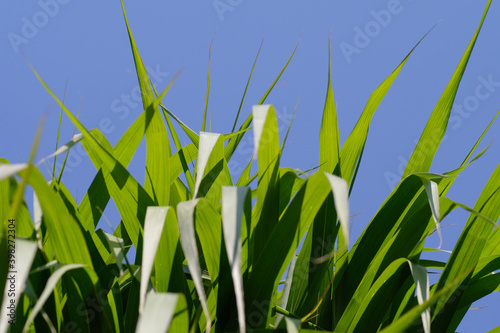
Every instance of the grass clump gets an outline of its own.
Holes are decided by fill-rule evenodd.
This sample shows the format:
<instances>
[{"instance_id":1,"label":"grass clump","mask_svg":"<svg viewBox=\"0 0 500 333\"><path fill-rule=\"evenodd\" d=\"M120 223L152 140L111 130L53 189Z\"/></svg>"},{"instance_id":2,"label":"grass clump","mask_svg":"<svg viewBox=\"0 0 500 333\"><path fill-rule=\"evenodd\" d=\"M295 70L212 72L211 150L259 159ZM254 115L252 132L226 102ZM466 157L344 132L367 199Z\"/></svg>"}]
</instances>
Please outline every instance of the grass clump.
<instances>
[{"instance_id":1,"label":"grass clump","mask_svg":"<svg viewBox=\"0 0 500 333\"><path fill-rule=\"evenodd\" d=\"M250 332L285 331L386 332L454 332L473 302L500 289L500 276L493 273L500 268L500 235L496 226L500 213L500 166L494 171L472 209L445 196L459 174L485 152L475 152L484 132L459 167L439 175L428 171L445 132L455 95L491 2L489 1L477 30L428 121L401 179L357 240L349 240L349 197L363 153L371 118L413 50L374 91L349 137L340 145L330 71L319 139L319 167L310 177L279 164L285 141L280 142L276 114L272 105L263 104L293 55L238 130L239 107L231 134L194 132L161 103L172 83L159 93L151 83L125 18L145 109L114 147L98 129L88 130L63 104L34 70L35 74L79 131L57 154L81 141L96 169L95 178L79 204L57 176L48 184L31 159L26 165L10 165L5 159L0 166L0 211L3 223L0 247L4 254L12 248L11 221L16 221L15 255L0 261L0 285L9 287L10 271L15 268L20 293L3 295L2 301L16 303L15 325L9 325L8 309L3 305L0 330L39 332ZM440 233L440 222L457 207L471 214L447 262L423 259L425 239L436 230ZM230 175L228 164L244 135L253 130L258 171L251 173L252 159L240 175ZM143 187L126 169L144 136L146 140L146 173ZM113 235L97 228L102 212L112 198L121 216ZM27 184L36 191L34 215L29 214L23 193ZM191 142L183 146L173 124L178 124ZM440 271L438 282L430 286L428 269ZM135 260L126 255L132 248L136 250Z\"/></svg>"}]
</instances>

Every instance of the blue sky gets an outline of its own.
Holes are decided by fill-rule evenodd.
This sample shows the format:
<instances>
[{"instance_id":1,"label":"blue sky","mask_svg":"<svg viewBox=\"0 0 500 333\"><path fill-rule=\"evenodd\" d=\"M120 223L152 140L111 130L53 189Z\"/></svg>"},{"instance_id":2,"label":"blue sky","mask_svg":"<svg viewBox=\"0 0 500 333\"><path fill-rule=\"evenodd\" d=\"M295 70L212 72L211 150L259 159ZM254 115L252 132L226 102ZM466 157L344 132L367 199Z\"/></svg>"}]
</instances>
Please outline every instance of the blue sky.
<instances>
[{"instance_id":1,"label":"blue sky","mask_svg":"<svg viewBox=\"0 0 500 333\"><path fill-rule=\"evenodd\" d=\"M431 26L442 20L412 55L374 116L350 205L354 216L351 237L356 238L390 192L405 160L409 158L429 116L467 46L480 20L486 1L413 1L409 0L343 1L287 1L211 0L194 4L189 1L147 1L125 3L131 27L144 62L158 88L165 87L177 71L184 67L183 72L164 100L165 104L192 128L199 131L204 108L209 45L213 37L211 93L209 103L212 131L226 133L230 131L255 56L264 35L265 40L242 112L242 120L246 117L284 65L301 35L301 40L294 58L267 101L276 107L283 136L299 96L300 101L281 165L304 170L317 166L319 131L326 90L328 61L328 35L332 30L332 77L342 141L347 137L357 120L370 94L399 63ZM37 2L5 2L0 13L1 96L2 107L0 122L0 155L15 164L27 160L37 124L45 110L50 110L37 158L49 155L54 151L59 111L33 74L19 50L23 50L27 57L54 91L61 97L67 80L66 105L76 114L81 105L80 119L87 128L100 128L114 144L142 110L136 100L137 84L129 42L119 1L81 2L67 0L44 0ZM431 171L445 172L459 165L477 138L498 110L500 103L500 67L498 63L500 5L493 3L460 86L447 135L439 150ZM486 154L462 174L448 195L452 199L471 206L499 161L500 145L497 138ZM96 172L80 146L73 148L63 180L79 202ZM495 308L500 305L497 294L473 305L486 308L470 311L460 328L460 332L482 332L500 325ZM451 250L468 215L457 211L443 221L444 249ZM230 166L236 173L251 155L252 141L247 139ZM144 170L144 151L143 146L130 166L131 173L142 181ZM62 143L71 138L73 127L67 118L63 118ZM500 128L498 121L490 130L482 146L494 139ZM116 223L116 211L111 207L105 211L112 224ZM431 237L428 246L438 246L439 240ZM103 223L102 228L110 232L110 227Z\"/></svg>"}]
</instances>

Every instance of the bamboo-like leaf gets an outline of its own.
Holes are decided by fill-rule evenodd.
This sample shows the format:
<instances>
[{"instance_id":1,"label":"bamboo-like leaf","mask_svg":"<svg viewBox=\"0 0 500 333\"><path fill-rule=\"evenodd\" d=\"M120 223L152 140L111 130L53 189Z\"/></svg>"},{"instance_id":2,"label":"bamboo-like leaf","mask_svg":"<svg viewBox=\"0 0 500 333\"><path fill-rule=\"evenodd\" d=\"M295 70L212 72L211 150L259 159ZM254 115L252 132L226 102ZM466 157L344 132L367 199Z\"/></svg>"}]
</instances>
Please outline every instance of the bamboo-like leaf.
<instances>
[{"instance_id":1,"label":"bamboo-like leaf","mask_svg":"<svg viewBox=\"0 0 500 333\"><path fill-rule=\"evenodd\" d=\"M168 207L148 207L147 210L144 225L144 242L142 256L141 284L140 285L140 295L139 312L142 313L146 299L146 295L150 281L150 277L156 254L160 241L165 221L169 210Z\"/></svg>"},{"instance_id":2,"label":"bamboo-like leaf","mask_svg":"<svg viewBox=\"0 0 500 333\"><path fill-rule=\"evenodd\" d=\"M296 318L286 317L285 318L287 330L288 333L299 333L300 330L301 320Z\"/></svg>"},{"instance_id":3,"label":"bamboo-like leaf","mask_svg":"<svg viewBox=\"0 0 500 333\"><path fill-rule=\"evenodd\" d=\"M272 287L283 275L294 253L299 245L302 238L312 222L329 193L332 193L332 187L324 173L318 172L307 179L305 183L295 195L292 201L281 215L279 222L261 253L273 253L273 255L261 255L258 259L254 259L254 263L251 276L248 282L245 286L246 304L247 314L253 311L263 312L262 303L269 299L272 293ZM270 280L275 282L273 283L267 282Z\"/></svg>"},{"instance_id":4,"label":"bamboo-like leaf","mask_svg":"<svg viewBox=\"0 0 500 333\"><path fill-rule=\"evenodd\" d=\"M295 265L297 260L297 255L295 255L292 259L289 266L285 282L283 289L282 296L280 300L280 305L279 303L280 308L286 309L287 307L288 300L292 283L293 274L295 269ZM276 319L275 325L277 328L283 318L283 314L279 313L276 318Z\"/></svg>"},{"instance_id":5,"label":"bamboo-like leaf","mask_svg":"<svg viewBox=\"0 0 500 333\"><path fill-rule=\"evenodd\" d=\"M198 199L188 201L179 203L177 207L178 221L181 245L184 252L193 281L205 315L206 321L206 332L210 332L211 324L211 320L210 313L207 306L207 301L201 277L201 270L199 261L199 257L196 240L196 236L194 222L194 211L199 199Z\"/></svg>"},{"instance_id":6,"label":"bamboo-like leaf","mask_svg":"<svg viewBox=\"0 0 500 333\"><path fill-rule=\"evenodd\" d=\"M125 258L124 248L125 244L123 239L107 233L106 232L102 232L102 233L105 238L110 250L110 252L116 263L120 271L120 275L122 273L123 262Z\"/></svg>"},{"instance_id":7,"label":"bamboo-like leaf","mask_svg":"<svg viewBox=\"0 0 500 333\"><path fill-rule=\"evenodd\" d=\"M149 125L146 130L146 172L144 188L149 195L161 206L165 206L169 204L169 188L165 186L166 182L170 176L170 159L171 153L169 141L165 126L158 108L162 98L169 87L157 98L155 99L153 91L149 83L148 75L139 53L130 28L125 11L123 1L121 1L123 13L128 32L143 102L144 109L146 113L146 121Z\"/></svg>"},{"instance_id":8,"label":"bamboo-like leaf","mask_svg":"<svg viewBox=\"0 0 500 333\"><path fill-rule=\"evenodd\" d=\"M28 165L23 163L24 164L0 164L0 181L7 178L11 177L15 175L19 172L27 168Z\"/></svg>"},{"instance_id":9,"label":"bamboo-like leaf","mask_svg":"<svg viewBox=\"0 0 500 333\"><path fill-rule=\"evenodd\" d=\"M38 165L39 165L43 163L47 160L60 154L67 151L76 144L83 138L83 135L80 133L73 135L72 139L58 149L53 153L41 159L37 164Z\"/></svg>"},{"instance_id":10,"label":"bamboo-like leaf","mask_svg":"<svg viewBox=\"0 0 500 333\"><path fill-rule=\"evenodd\" d=\"M231 139L228 143L225 148L225 157L226 161L230 161L231 158L239 144L242 139L245 132L242 132L242 134L236 136ZM266 92L257 105L262 105L265 101L285 70L293 57L298 46L300 41L300 39L296 46L283 68ZM253 117L252 112L240 127L239 131L242 131L250 127Z\"/></svg>"},{"instance_id":11,"label":"bamboo-like leaf","mask_svg":"<svg viewBox=\"0 0 500 333\"><path fill-rule=\"evenodd\" d=\"M222 215L224 239L228 258L231 269L238 312L239 332L246 333L243 281L241 273L242 255L242 245L241 234L245 203L249 198L249 188L245 187L223 187L222 192Z\"/></svg>"},{"instance_id":12,"label":"bamboo-like leaf","mask_svg":"<svg viewBox=\"0 0 500 333\"><path fill-rule=\"evenodd\" d=\"M230 177L224 159L224 149L223 138L221 134L214 133L200 132L200 147L196 167L196 172L195 189L194 198L205 196L216 206L220 203L221 191L221 185L229 185Z\"/></svg>"},{"instance_id":13,"label":"bamboo-like leaf","mask_svg":"<svg viewBox=\"0 0 500 333\"><path fill-rule=\"evenodd\" d=\"M165 113L169 116L173 118L181 127L192 142L198 149L199 143L199 138L198 134L191 129L174 114L170 111L164 106L160 102L160 106L165 114Z\"/></svg>"},{"instance_id":14,"label":"bamboo-like leaf","mask_svg":"<svg viewBox=\"0 0 500 333\"><path fill-rule=\"evenodd\" d=\"M434 286L432 290L434 292L444 287L457 276L474 268L481 257L481 254L494 227L489 221L486 221L475 215L471 214L439 280ZM458 322L452 320L463 294L462 290L466 288L471 276L469 274L461 283L459 287L461 290L454 289L447 293L443 301L438 302L432 325L433 330L445 331L454 329ZM483 190L473 209L495 222L500 216L500 163L491 176ZM445 302L453 296L453 301Z\"/></svg>"},{"instance_id":15,"label":"bamboo-like leaf","mask_svg":"<svg viewBox=\"0 0 500 333\"><path fill-rule=\"evenodd\" d=\"M252 110L254 125L254 157L258 157L258 174L257 201L252 213L252 227L250 236L254 249L254 257L258 258L262 252L261 252L278 222L279 216L279 174L280 152L279 134L276 115L273 106L269 105L255 105Z\"/></svg>"},{"instance_id":16,"label":"bamboo-like leaf","mask_svg":"<svg viewBox=\"0 0 500 333\"><path fill-rule=\"evenodd\" d=\"M63 275L70 270L76 269L84 267L84 265L78 264L70 264L66 265L63 265L57 269L50 276L44 289L37 302L33 308L24 326L24 331L28 330L31 324L39 312L43 307L46 301L52 293L57 284Z\"/></svg>"},{"instance_id":17,"label":"bamboo-like leaf","mask_svg":"<svg viewBox=\"0 0 500 333\"><path fill-rule=\"evenodd\" d=\"M208 104L210 88L211 67L211 52L213 41L213 37L209 48L208 70L207 81L207 88L205 104L205 108L203 116L202 126L201 131L204 132L205 130L207 112L208 108Z\"/></svg>"},{"instance_id":18,"label":"bamboo-like leaf","mask_svg":"<svg viewBox=\"0 0 500 333\"><path fill-rule=\"evenodd\" d=\"M441 299L446 292L448 292L459 285L461 280L467 275L463 273L448 285L443 288L432 295L430 297L427 301L420 305L414 307L390 325L384 328L380 333L398 333L403 332L413 324L418 317L421 314L432 306Z\"/></svg>"},{"instance_id":19,"label":"bamboo-like leaf","mask_svg":"<svg viewBox=\"0 0 500 333\"><path fill-rule=\"evenodd\" d=\"M140 316L137 324L136 333L162 333L167 332L173 319L178 302L182 302L183 297L179 294L167 293L158 293L151 291L148 295L144 308Z\"/></svg>"},{"instance_id":20,"label":"bamboo-like leaf","mask_svg":"<svg viewBox=\"0 0 500 333\"><path fill-rule=\"evenodd\" d=\"M251 80L256 63L263 45L264 39L263 39L261 43L250 72L249 78L248 78L246 86L240 103L235 119L231 132L234 132L235 129L237 124L241 109L242 109L243 103L245 99L248 88Z\"/></svg>"},{"instance_id":21,"label":"bamboo-like leaf","mask_svg":"<svg viewBox=\"0 0 500 333\"><path fill-rule=\"evenodd\" d=\"M46 183L43 177L35 167L31 173L28 183L32 186L39 198L44 217L44 223L55 247L56 257L61 264L79 263L88 265L92 268L92 261L83 235L78 225L70 215L62 200Z\"/></svg>"},{"instance_id":22,"label":"bamboo-like leaf","mask_svg":"<svg viewBox=\"0 0 500 333\"><path fill-rule=\"evenodd\" d=\"M327 92L320 131L319 150L319 160L320 170L332 173L334 172L340 160L340 143L336 109L333 92L331 78L331 36L329 36L328 46L329 48L329 55ZM337 175L340 176L340 169Z\"/></svg>"},{"instance_id":23,"label":"bamboo-like leaf","mask_svg":"<svg viewBox=\"0 0 500 333\"><path fill-rule=\"evenodd\" d=\"M421 305L428 301L430 292L429 285L429 280L427 270L423 267L412 262L409 259L408 262L414 282L416 286L418 304ZM430 327L431 323L430 310L428 309L421 313L421 315L424 331L426 333L430 333Z\"/></svg>"},{"instance_id":24,"label":"bamboo-like leaf","mask_svg":"<svg viewBox=\"0 0 500 333\"><path fill-rule=\"evenodd\" d=\"M337 176L329 174L325 174L331 186L334 198L334 202L335 208L341 224L342 228L343 237L345 242L345 246L348 247L349 243L349 216L348 193L348 187L347 182L343 179Z\"/></svg>"},{"instance_id":25,"label":"bamboo-like leaf","mask_svg":"<svg viewBox=\"0 0 500 333\"><path fill-rule=\"evenodd\" d=\"M426 179L422 179L423 183L429 202L429 204L439 237L440 241L438 248L441 248L442 244L442 237L440 225L440 220L439 197L439 192L437 183L431 180Z\"/></svg>"},{"instance_id":26,"label":"bamboo-like leaf","mask_svg":"<svg viewBox=\"0 0 500 333\"><path fill-rule=\"evenodd\" d=\"M410 56L415 49L425 37L426 33L412 49L397 67L377 88L371 95L359 119L354 128L342 146L340 154L341 172L342 177L347 181L349 186L352 188L355 176L355 171L360 162L363 150L365 145L370 123L373 115L394 81Z\"/></svg>"},{"instance_id":27,"label":"bamboo-like leaf","mask_svg":"<svg viewBox=\"0 0 500 333\"><path fill-rule=\"evenodd\" d=\"M419 172L425 172L429 171L432 161L445 133L453 104L458 88L476 41L481 29L492 0L488 0L483 16L477 29L454 73L451 79L445 89L430 117L418 142L408 162L403 174L403 178L412 173Z\"/></svg>"}]
</instances>

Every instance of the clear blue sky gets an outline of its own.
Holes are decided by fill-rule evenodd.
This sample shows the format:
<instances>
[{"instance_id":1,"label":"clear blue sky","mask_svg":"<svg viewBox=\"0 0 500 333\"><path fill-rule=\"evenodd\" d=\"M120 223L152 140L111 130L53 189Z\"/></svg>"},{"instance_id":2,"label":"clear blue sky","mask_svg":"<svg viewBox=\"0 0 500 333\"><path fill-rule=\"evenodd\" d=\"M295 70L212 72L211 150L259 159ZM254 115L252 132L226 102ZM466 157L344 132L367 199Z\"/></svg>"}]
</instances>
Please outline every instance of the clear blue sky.
<instances>
[{"instance_id":1,"label":"clear blue sky","mask_svg":"<svg viewBox=\"0 0 500 333\"><path fill-rule=\"evenodd\" d=\"M357 237L392 189L388 176L398 176L401 162L408 158L428 118L479 23L486 1L413 1L409 0L343 1L287 1L211 0L197 3L176 1L146 1L125 1L129 21L143 59L161 90L182 66L184 71L164 100L168 107L195 130L200 129L204 106L209 44L215 34L212 51L212 83L209 103L212 131L229 133L252 64L262 38L266 38L242 112L244 120L288 58L301 34L302 38L295 57L268 100L277 110L283 135L297 100L302 96L281 165L305 170L318 165L318 138L327 80L328 52L328 34L332 29L332 60L333 82L342 142L352 129L370 94L399 63L425 32L439 20L443 20L413 54L374 116L356 186L351 197L351 213L357 213L352 224L352 238ZM39 2L6 1L0 14L0 64L2 108L0 112L0 155L17 164L27 160L37 124L44 110L50 110L37 158L48 155L54 151L59 111L35 77L18 49L22 48L28 58L53 90L61 97L68 78L66 105L76 114L81 104L81 121L89 128L99 127L114 144L142 110L134 99L137 87L133 61L119 1L81 2L66 0L43 0ZM460 87L447 136L439 150L431 171L444 172L457 167L500 106L500 81L499 50L500 5L493 3ZM497 139L486 154L460 176L448 196L471 207L499 161L500 143ZM63 180L79 202L92 180L95 170L81 148L75 147ZM500 324L498 317L499 294L478 301L475 307L487 307L470 311L460 328L460 332L484 332ZM444 249L451 250L468 216L459 212L451 214L443 223ZM142 182L144 172L144 151L143 146L130 166L131 172ZM251 140L235 157L234 171L251 156ZM62 143L70 139L73 127L67 118L63 118ZM500 130L500 123L495 123L484 141L490 142ZM111 207L105 211L112 224L116 223L117 213ZM430 238L428 246L438 247L438 238ZM370 32L364 39L358 35L360 30ZM101 228L109 232L111 228L104 223Z\"/></svg>"}]
</instances>

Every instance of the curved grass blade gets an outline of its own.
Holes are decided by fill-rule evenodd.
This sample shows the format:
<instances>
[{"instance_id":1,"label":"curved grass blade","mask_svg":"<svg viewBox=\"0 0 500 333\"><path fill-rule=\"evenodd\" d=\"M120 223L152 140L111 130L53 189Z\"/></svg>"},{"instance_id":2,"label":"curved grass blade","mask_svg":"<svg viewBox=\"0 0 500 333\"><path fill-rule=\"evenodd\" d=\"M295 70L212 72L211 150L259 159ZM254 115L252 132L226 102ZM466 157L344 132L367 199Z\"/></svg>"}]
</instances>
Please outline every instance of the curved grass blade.
<instances>
[{"instance_id":1,"label":"curved grass blade","mask_svg":"<svg viewBox=\"0 0 500 333\"><path fill-rule=\"evenodd\" d=\"M213 37L209 48L208 70L207 81L207 87L205 104L205 108L202 123L201 131L205 133L206 120L208 105L209 96L210 88L211 67L211 52L213 41Z\"/></svg>"},{"instance_id":2,"label":"curved grass blade","mask_svg":"<svg viewBox=\"0 0 500 333\"><path fill-rule=\"evenodd\" d=\"M256 56L248 79L239 107L237 113L231 132L234 132L235 129L239 118L240 112L242 108L245 97L251 80L256 63L263 45L264 39L263 39L261 43Z\"/></svg>"},{"instance_id":3,"label":"curved grass blade","mask_svg":"<svg viewBox=\"0 0 500 333\"><path fill-rule=\"evenodd\" d=\"M20 172L28 167L28 164L22 163L20 164L0 164L0 181L13 176Z\"/></svg>"},{"instance_id":4,"label":"curved grass blade","mask_svg":"<svg viewBox=\"0 0 500 333\"><path fill-rule=\"evenodd\" d=\"M412 154L404 171L403 178L412 173L419 172L425 172L429 171L434 156L445 134L454 100L461 80L467 65L491 3L491 0L489 0L487 4L478 28L475 33L446 88L437 103Z\"/></svg>"},{"instance_id":5,"label":"curved grass blade","mask_svg":"<svg viewBox=\"0 0 500 333\"><path fill-rule=\"evenodd\" d=\"M185 307L185 300L184 295L172 293L158 293L151 291L148 295L145 305L144 310L139 318L135 333L163 333L168 331L174 317L177 308L180 305Z\"/></svg>"},{"instance_id":6,"label":"curved grass blade","mask_svg":"<svg viewBox=\"0 0 500 333\"><path fill-rule=\"evenodd\" d=\"M429 280L426 268L422 266L418 265L414 263L407 259L408 265L409 263L411 273L416 287L417 293L418 304L421 305L428 301L430 292L429 285ZM428 309L421 313L421 317L425 333L430 333L430 328L431 323L430 310Z\"/></svg>"},{"instance_id":7,"label":"curved grass blade","mask_svg":"<svg viewBox=\"0 0 500 333\"><path fill-rule=\"evenodd\" d=\"M199 138L198 134L191 129L174 114L170 111L164 106L160 102L160 106L165 114L166 113L165 117L169 116L173 118L181 127L192 142L198 149L199 143Z\"/></svg>"},{"instance_id":8,"label":"curved grass blade","mask_svg":"<svg viewBox=\"0 0 500 333\"><path fill-rule=\"evenodd\" d=\"M45 303L61 278L64 274L70 270L76 269L84 267L84 265L78 264L69 264L67 265L63 265L50 275L45 287L37 302L33 308L24 326L24 331L27 331L31 325L31 324L39 312L43 307Z\"/></svg>"},{"instance_id":9,"label":"curved grass blade","mask_svg":"<svg viewBox=\"0 0 500 333\"><path fill-rule=\"evenodd\" d=\"M470 272L466 272L467 274L463 274L457 278L448 285L443 288L435 293L426 301L422 304L415 307L408 311L402 316L390 325L384 328L380 333L398 333L403 332L413 324L421 314L432 306L436 303L442 298L444 294L448 292L460 284L460 281Z\"/></svg>"},{"instance_id":10,"label":"curved grass blade","mask_svg":"<svg viewBox=\"0 0 500 333\"><path fill-rule=\"evenodd\" d=\"M169 209L168 207L148 207L147 210L144 225L144 237L142 257L140 292L139 313L143 312L145 301L146 303L146 295L151 278L150 278L156 255L162 234L163 228Z\"/></svg>"},{"instance_id":11,"label":"curved grass blade","mask_svg":"<svg viewBox=\"0 0 500 333\"><path fill-rule=\"evenodd\" d=\"M128 32L141 92L144 109L146 113L146 122L148 125L146 129L146 173L144 187L145 191L153 198L156 204L162 206L167 206L169 202L170 189L164 185L170 176L170 159L171 153L169 140L165 126L158 108L162 98L169 88L169 85L158 98L155 98L146 69L143 63L134 40L127 18L123 2L121 1L123 13Z\"/></svg>"},{"instance_id":12,"label":"curved grass blade","mask_svg":"<svg viewBox=\"0 0 500 333\"><path fill-rule=\"evenodd\" d=\"M225 148L225 157L226 161L229 161L234 153L242 138L243 138L244 132L243 133L232 138L228 143ZM296 51L300 42L300 38L295 48L284 66L281 71L266 92L257 105L262 105L265 101L272 90L276 84L287 67L292 58ZM249 127L252 122L252 112L245 121L240 127L239 131L245 130Z\"/></svg>"},{"instance_id":13,"label":"curved grass blade","mask_svg":"<svg viewBox=\"0 0 500 333\"><path fill-rule=\"evenodd\" d=\"M179 230L181 244L189 269L191 275L206 319L206 332L210 332L211 326L211 317L207 305L207 300L203 286L201 270L199 260L199 255L197 247L195 227L194 224L194 211L200 199L196 199L194 200L186 201L182 202L177 205L177 210Z\"/></svg>"},{"instance_id":14,"label":"curved grass blade","mask_svg":"<svg viewBox=\"0 0 500 333\"><path fill-rule=\"evenodd\" d=\"M319 160L320 170L330 173L334 173L338 163L340 162L340 146L339 133L336 109L333 92L331 78L331 34L328 41L329 56L328 59L328 75L327 92L321 124L319 146ZM340 168L336 174L340 177Z\"/></svg>"},{"instance_id":15,"label":"curved grass blade","mask_svg":"<svg viewBox=\"0 0 500 333\"><path fill-rule=\"evenodd\" d=\"M203 180L207 172L211 171L214 165L209 164L210 158L212 154L216 147L222 145L222 134L202 132L200 134L200 145L198 153L196 174L195 185L195 191L193 195L194 198L198 197L199 190ZM201 189L203 193L206 193L205 189ZM216 164L220 162L217 160Z\"/></svg>"},{"instance_id":16,"label":"curved grass blade","mask_svg":"<svg viewBox=\"0 0 500 333\"><path fill-rule=\"evenodd\" d=\"M347 181L349 186L352 188L355 175L355 171L360 162L362 153L365 145L371 120L373 115L394 81L410 56L415 49L427 35L430 31L424 35L406 56L393 72L383 81L371 95L359 119L354 128L342 146L340 153L341 173L342 177Z\"/></svg>"},{"instance_id":17,"label":"curved grass blade","mask_svg":"<svg viewBox=\"0 0 500 333\"><path fill-rule=\"evenodd\" d=\"M253 244L254 251L253 258L259 258L265 245L276 226L279 220L279 175L280 153L279 133L276 115L272 105L255 105L252 109L254 127L254 157L258 159L258 174L257 201L252 212L252 227L250 236L250 240Z\"/></svg>"},{"instance_id":18,"label":"curved grass blade","mask_svg":"<svg viewBox=\"0 0 500 333\"><path fill-rule=\"evenodd\" d=\"M290 288L291 290L293 276L297 259L297 255L295 255L292 259L289 266L282 294L280 301L279 307L283 309L286 309L290 293ZM284 316L283 314L279 313L277 313L275 325L277 328Z\"/></svg>"},{"instance_id":19,"label":"curved grass blade","mask_svg":"<svg viewBox=\"0 0 500 333\"><path fill-rule=\"evenodd\" d=\"M243 218L245 206L245 202L249 200L249 187L222 187L222 224L225 244L233 281L238 313L239 332L246 333L243 279L241 274L242 258L242 240L241 235Z\"/></svg>"},{"instance_id":20,"label":"curved grass blade","mask_svg":"<svg viewBox=\"0 0 500 333\"><path fill-rule=\"evenodd\" d=\"M481 254L486 247L486 243L494 227L489 221L485 221L476 215L471 214L439 280L434 286L432 290L434 292L449 284L456 276L474 269L481 257ZM469 274L461 281L459 286L447 293L442 301L438 302L433 320L432 329L439 331L446 331L450 329L454 329L458 322L453 322L453 326L449 326L463 295L461 291L468 286L471 275ZM474 210L494 221L498 220L500 216L500 163L491 176L474 206ZM452 302L449 298L453 297Z\"/></svg>"},{"instance_id":21,"label":"curved grass blade","mask_svg":"<svg viewBox=\"0 0 500 333\"><path fill-rule=\"evenodd\" d=\"M47 160L53 157L55 157L54 164L54 169L55 167L56 159L57 155L67 151L76 144L83 138L83 135L80 133L74 135L70 141L69 141L64 145L59 148L53 153L48 156L41 159L37 164L38 165L42 164L43 163Z\"/></svg>"}]
</instances>

